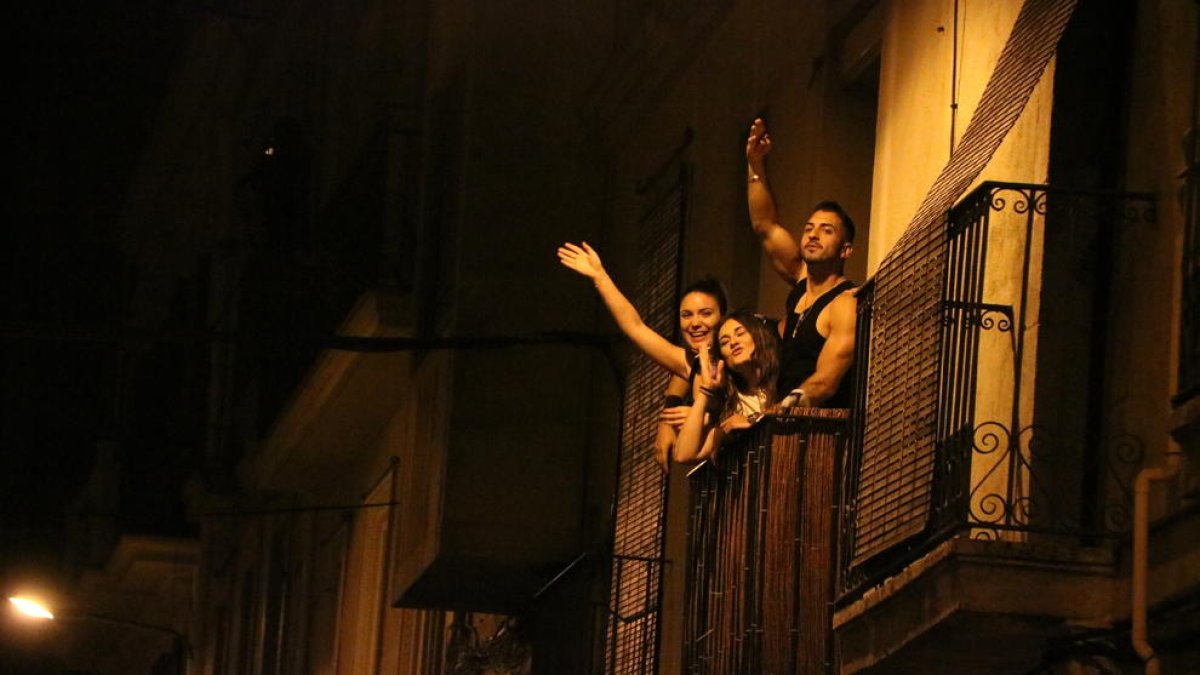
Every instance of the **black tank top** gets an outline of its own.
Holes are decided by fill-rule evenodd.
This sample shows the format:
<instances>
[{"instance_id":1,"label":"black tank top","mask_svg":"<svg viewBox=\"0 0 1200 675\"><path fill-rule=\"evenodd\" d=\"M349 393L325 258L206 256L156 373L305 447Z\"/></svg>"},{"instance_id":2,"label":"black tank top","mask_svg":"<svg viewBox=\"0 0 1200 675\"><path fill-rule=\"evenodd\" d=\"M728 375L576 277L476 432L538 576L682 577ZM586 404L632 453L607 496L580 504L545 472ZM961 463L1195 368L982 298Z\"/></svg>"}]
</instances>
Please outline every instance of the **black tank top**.
<instances>
[{"instance_id":1,"label":"black tank top","mask_svg":"<svg viewBox=\"0 0 1200 675\"><path fill-rule=\"evenodd\" d=\"M819 297L802 315L794 310L806 290L808 281L804 279L798 282L788 296L786 307L787 317L784 328L778 390L781 397L787 394L815 372L817 359L826 341L816 328L817 319L823 309L841 293L855 286L852 281L846 279ZM821 404L823 408L848 408L851 403L850 387L853 380L852 372L847 372L842 378L834 395Z\"/></svg>"}]
</instances>

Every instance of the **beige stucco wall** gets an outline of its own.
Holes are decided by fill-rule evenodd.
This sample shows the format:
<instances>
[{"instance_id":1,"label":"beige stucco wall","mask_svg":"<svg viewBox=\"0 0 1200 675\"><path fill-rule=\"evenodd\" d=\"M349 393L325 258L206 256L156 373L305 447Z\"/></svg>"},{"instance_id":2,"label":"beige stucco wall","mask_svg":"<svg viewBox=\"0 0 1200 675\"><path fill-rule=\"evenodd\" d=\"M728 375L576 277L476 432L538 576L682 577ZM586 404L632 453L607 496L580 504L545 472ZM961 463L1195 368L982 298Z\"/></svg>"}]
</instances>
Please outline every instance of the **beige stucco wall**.
<instances>
[{"instance_id":1,"label":"beige stucco wall","mask_svg":"<svg viewBox=\"0 0 1200 675\"><path fill-rule=\"evenodd\" d=\"M947 0L886 1L886 19L883 37L878 121L871 208L872 242L867 271L872 274L908 225L950 155L953 95L951 84L954 62L954 1ZM955 143L966 128L1022 5L1019 0L958 2L957 112L953 120ZM978 180L1046 182L1053 68L1047 70L1020 119Z\"/></svg>"},{"instance_id":2,"label":"beige stucco wall","mask_svg":"<svg viewBox=\"0 0 1200 675\"><path fill-rule=\"evenodd\" d=\"M881 70L871 214L875 244L868 258L868 272L872 274L910 222L926 192L949 157L952 41L952 3L934 0L919 0L915 2L884 2L886 17L881 50ZM959 112L959 120L966 120L965 113Z\"/></svg>"}]
</instances>

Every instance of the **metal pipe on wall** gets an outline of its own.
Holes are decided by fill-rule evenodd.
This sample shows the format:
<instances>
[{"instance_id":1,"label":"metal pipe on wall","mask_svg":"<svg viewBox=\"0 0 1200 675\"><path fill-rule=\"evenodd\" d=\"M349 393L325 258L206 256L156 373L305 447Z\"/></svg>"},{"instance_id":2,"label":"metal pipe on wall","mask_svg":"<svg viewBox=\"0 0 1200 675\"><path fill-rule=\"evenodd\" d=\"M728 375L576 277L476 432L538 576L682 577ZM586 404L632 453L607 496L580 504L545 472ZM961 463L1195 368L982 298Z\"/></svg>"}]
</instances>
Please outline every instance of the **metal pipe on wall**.
<instances>
[{"instance_id":1,"label":"metal pipe on wall","mask_svg":"<svg viewBox=\"0 0 1200 675\"><path fill-rule=\"evenodd\" d=\"M1135 480L1134 495L1134 509L1131 612L1132 616L1131 642L1134 649L1143 662L1145 675L1159 675L1161 667L1160 659L1147 639L1147 597L1149 498L1151 483L1170 480L1179 473L1182 452L1177 449L1167 450L1162 466L1141 468Z\"/></svg>"}]
</instances>

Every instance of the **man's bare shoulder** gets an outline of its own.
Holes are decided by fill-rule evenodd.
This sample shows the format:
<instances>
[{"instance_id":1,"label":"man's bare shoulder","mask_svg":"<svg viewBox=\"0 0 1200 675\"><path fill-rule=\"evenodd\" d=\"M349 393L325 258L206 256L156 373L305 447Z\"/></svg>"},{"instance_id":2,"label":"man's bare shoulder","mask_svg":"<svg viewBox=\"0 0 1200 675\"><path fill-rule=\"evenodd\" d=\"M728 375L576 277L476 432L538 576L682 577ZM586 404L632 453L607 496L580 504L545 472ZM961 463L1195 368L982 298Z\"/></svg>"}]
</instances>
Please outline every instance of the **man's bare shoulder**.
<instances>
[{"instance_id":1,"label":"man's bare shoulder","mask_svg":"<svg viewBox=\"0 0 1200 675\"><path fill-rule=\"evenodd\" d=\"M856 322L857 314L857 299L854 288L840 293L830 302L828 307L831 324L839 325L844 324L852 325Z\"/></svg>"},{"instance_id":2,"label":"man's bare shoulder","mask_svg":"<svg viewBox=\"0 0 1200 675\"><path fill-rule=\"evenodd\" d=\"M819 334L826 338L830 335L831 330L853 330L857 316L857 301L854 287L845 291L839 292L822 310L817 319L816 327Z\"/></svg>"}]
</instances>

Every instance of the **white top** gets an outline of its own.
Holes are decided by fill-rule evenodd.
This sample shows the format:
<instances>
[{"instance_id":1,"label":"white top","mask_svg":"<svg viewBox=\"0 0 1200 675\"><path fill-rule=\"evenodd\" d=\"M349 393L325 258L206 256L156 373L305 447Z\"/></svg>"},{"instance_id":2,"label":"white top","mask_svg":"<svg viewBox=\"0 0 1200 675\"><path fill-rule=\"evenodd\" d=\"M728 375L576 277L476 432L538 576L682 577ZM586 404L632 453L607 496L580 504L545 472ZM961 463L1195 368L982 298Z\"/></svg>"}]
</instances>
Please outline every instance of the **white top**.
<instances>
[{"instance_id":1,"label":"white top","mask_svg":"<svg viewBox=\"0 0 1200 675\"><path fill-rule=\"evenodd\" d=\"M763 413L765 400L765 392L760 392L753 394L746 394L738 392L737 396L738 398L736 409L738 413L746 417L753 415L761 415Z\"/></svg>"}]
</instances>

